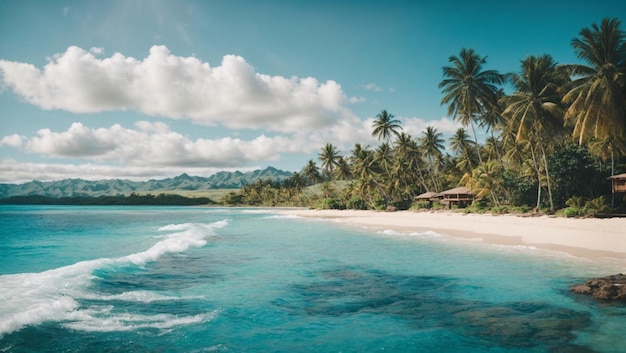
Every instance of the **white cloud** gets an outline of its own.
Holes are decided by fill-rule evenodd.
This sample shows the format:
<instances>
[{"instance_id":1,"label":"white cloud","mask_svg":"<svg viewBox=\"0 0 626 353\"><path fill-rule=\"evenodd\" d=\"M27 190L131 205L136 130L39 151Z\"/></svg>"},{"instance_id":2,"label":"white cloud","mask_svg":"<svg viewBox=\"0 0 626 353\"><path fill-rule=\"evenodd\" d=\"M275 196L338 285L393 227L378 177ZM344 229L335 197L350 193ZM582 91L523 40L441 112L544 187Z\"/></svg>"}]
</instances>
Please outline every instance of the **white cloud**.
<instances>
[{"instance_id":1,"label":"white cloud","mask_svg":"<svg viewBox=\"0 0 626 353\"><path fill-rule=\"evenodd\" d=\"M270 137L262 135L250 140L227 137L216 139L198 139L194 140L173 131L165 123L141 121L136 123L136 129L129 129L117 124L107 128L89 128L80 123L73 123L66 131L54 132L49 129L38 130L37 135L26 139L26 151L50 157L87 160L91 162L108 163L122 162L132 166L165 166L192 167L207 166L225 168L240 166L263 161L270 162L280 161L282 153L309 153L313 148L309 139L300 137L296 140L283 136ZM7 144L18 145L14 134L1 139ZM23 145L21 139L19 145Z\"/></svg>"},{"instance_id":2,"label":"white cloud","mask_svg":"<svg viewBox=\"0 0 626 353\"><path fill-rule=\"evenodd\" d=\"M345 106L350 100L336 81L319 82L314 78L283 77L260 74L240 56L228 55L223 57L221 64L215 67L194 57L183 57L172 55L166 46L153 46L148 56L141 60L115 53L110 57L101 59L96 56L103 52L103 48L93 48L88 51L71 45L64 53L54 55L41 70L32 64L0 60L0 77L4 85L12 90L26 101L47 110L64 110L76 113L135 110L148 115L187 120L204 125L220 125L231 128L264 129L283 132L294 132L302 129L327 127L352 114Z\"/></svg>"},{"instance_id":3,"label":"white cloud","mask_svg":"<svg viewBox=\"0 0 626 353\"><path fill-rule=\"evenodd\" d=\"M404 130L405 132L410 134L415 137L418 137L425 130L427 126L431 126L435 128L440 132L446 134L454 134L455 131L462 126L460 123L445 117L438 120L433 120L427 121L420 118L413 117L409 118L402 119Z\"/></svg>"},{"instance_id":4,"label":"white cloud","mask_svg":"<svg viewBox=\"0 0 626 353\"><path fill-rule=\"evenodd\" d=\"M383 90L380 86L374 83L369 83L361 85L361 88L365 88L364 89L376 92L379 92Z\"/></svg>"},{"instance_id":5,"label":"white cloud","mask_svg":"<svg viewBox=\"0 0 626 353\"><path fill-rule=\"evenodd\" d=\"M24 138L21 136L17 134L11 134L13 135L8 135L3 137L0 141L0 146L9 146L13 147L18 148L22 147L23 145Z\"/></svg>"}]
</instances>

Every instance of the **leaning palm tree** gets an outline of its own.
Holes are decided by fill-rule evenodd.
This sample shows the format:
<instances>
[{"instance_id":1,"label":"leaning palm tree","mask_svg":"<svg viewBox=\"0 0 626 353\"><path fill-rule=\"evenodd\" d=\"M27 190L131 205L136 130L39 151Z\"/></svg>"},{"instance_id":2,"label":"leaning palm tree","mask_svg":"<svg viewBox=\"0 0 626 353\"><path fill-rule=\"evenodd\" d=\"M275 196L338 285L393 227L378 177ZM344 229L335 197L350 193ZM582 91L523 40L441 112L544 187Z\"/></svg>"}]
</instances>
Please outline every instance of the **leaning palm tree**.
<instances>
[{"instance_id":1,"label":"leaning palm tree","mask_svg":"<svg viewBox=\"0 0 626 353\"><path fill-rule=\"evenodd\" d=\"M322 166L325 170L329 177L332 178L334 169L338 166L340 155L335 146L331 143L327 143L322 149L318 157L321 162Z\"/></svg>"},{"instance_id":2,"label":"leaning palm tree","mask_svg":"<svg viewBox=\"0 0 626 353\"><path fill-rule=\"evenodd\" d=\"M599 25L592 24L591 28L584 28L579 32L579 37L572 40L572 45L578 57L586 62L590 66L580 65L568 65L571 73L578 78L573 81L569 91L563 96L563 101L570 104L565 115L566 122L574 126L573 135L582 144L591 137L601 139L615 135L626 135L626 33L620 29L620 21L616 18L604 18Z\"/></svg>"},{"instance_id":3,"label":"leaning palm tree","mask_svg":"<svg viewBox=\"0 0 626 353\"><path fill-rule=\"evenodd\" d=\"M394 143L394 148L396 160L396 166L405 169L408 173L405 175L410 176L410 180L402 181L406 183L413 183L412 180L417 179L424 189L424 191L428 191L428 188L422 172L424 162L421 157L421 152L416 142L411 135L402 132Z\"/></svg>"},{"instance_id":4,"label":"leaning palm tree","mask_svg":"<svg viewBox=\"0 0 626 353\"><path fill-rule=\"evenodd\" d=\"M559 68L551 56L546 55L529 56L522 62L520 74L511 74L510 78L515 91L512 95L502 98L505 108L503 115L508 121L508 128L515 132L516 142L529 141L538 181L542 180L541 172L544 172L549 196L550 206L554 210L550 182L550 178L547 161L547 150L561 141L563 133L563 110L560 102L559 87L566 82L567 78ZM541 181L538 186L537 210L540 206L541 192Z\"/></svg>"},{"instance_id":5,"label":"leaning palm tree","mask_svg":"<svg viewBox=\"0 0 626 353\"><path fill-rule=\"evenodd\" d=\"M350 166L344 157L339 157L338 159L336 173L336 178L339 180L349 180L352 178L352 174Z\"/></svg>"},{"instance_id":6,"label":"leaning palm tree","mask_svg":"<svg viewBox=\"0 0 626 353\"><path fill-rule=\"evenodd\" d=\"M471 126L477 149L479 146L474 125L487 110L489 102L493 102L498 92L497 85L504 83L504 76L493 70L483 70L483 66L486 62L486 58L478 55L471 49L461 49L460 56L450 56L448 60L452 65L443 67L443 74L444 78L439 85L444 95L441 101L441 105L448 104L448 115L452 116L464 126ZM478 155L481 165L482 161L478 150Z\"/></svg>"},{"instance_id":7,"label":"leaning palm tree","mask_svg":"<svg viewBox=\"0 0 626 353\"><path fill-rule=\"evenodd\" d=\"M376 117L372 125L374 129L372 132L372 136L377 137L379 141L384 140L389 143L392 135L397 137L399 135L399 131L402 130L401 122L395 118L393 114L389 113L385 110L382 110Z\"/></svg>"}]
</instances>

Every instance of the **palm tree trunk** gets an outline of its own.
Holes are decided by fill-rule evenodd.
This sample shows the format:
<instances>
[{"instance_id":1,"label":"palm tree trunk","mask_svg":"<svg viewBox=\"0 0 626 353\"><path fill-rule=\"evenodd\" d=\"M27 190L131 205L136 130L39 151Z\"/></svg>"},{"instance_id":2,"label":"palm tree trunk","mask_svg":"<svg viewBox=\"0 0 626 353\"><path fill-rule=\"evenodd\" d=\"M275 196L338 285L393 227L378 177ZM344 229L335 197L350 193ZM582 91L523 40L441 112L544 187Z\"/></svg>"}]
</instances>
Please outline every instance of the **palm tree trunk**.
<instances>
[{"instance_id":1,"label":"palm tree trunk","mask_svg":"<svg viewBox=\"0 0 626 353\"><path fill-rule=\"evenodd\" d=\"M552 194L551 189L550 177L549 172L546 155L545 150L542 144L540 144L541 150L543 155L543 159L546 176L547 185L549 198L550 205L550 209L553 213L554 209L554 206Z\"/></svg>"},{"instance_id":2,"label":"palm tree trunk","mask_svg":"<svg viewBox=\"0 0 626 353\"><path fill-rule=\"evenodd\" d=\"M474 138L475 144L477 150L477 154L479 159L479 162L481 166L487 175L489 177L490 177L489 173L486 168L482 159L480 151L480 146L478 142L473 121L473 119L470 123L470 124ZM495 205L498 206L500 205L498 198L494 191L490 189L490 195Z\"/></svg>"},{"instance_id":3,"label":"palm tree trunk","mask_svg":"<svg viewBox=\"0 0 626 353\"><path fill-rule=\"evenodd\" d=\"M612 144L610 148L611 154L611 176L614 176L614 160L613 147ZM614 208L614 203L615 193L611 184L612 195L611 196L611 208ZM613 182L613 181L614 180L610 181Z\"/></svg>"},{"instance_id":4,"label":"palm tree trunk","mask_svg":"<svg viewBox=\"0 0 626 353\"><path fill-rule=\"evenodd\" d=\"M541 175L539 167L536 158L534 150L534 149L531 142L530 144L531 156L533 161L533 165L537 174L538 181L537 202L535 209L537 212L540 210L541 196Z\"/></svg>"}]
</instances>

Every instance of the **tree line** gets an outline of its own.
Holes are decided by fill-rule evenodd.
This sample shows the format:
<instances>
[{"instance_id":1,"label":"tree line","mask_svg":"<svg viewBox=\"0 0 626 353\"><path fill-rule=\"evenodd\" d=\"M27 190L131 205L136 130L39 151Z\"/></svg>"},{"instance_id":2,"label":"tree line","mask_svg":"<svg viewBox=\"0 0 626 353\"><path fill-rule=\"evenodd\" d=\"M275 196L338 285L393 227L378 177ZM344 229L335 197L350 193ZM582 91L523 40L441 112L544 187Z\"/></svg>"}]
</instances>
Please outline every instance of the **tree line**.
<instances>
[{"instance_id":1,"label":"tree line","mask_svg":"<svg viewBox=\"0 0 626 353\"><path fill-rule=\"evenodd\" d=\"M283 183L259 181L225 197L224 202L232 204L299 205L339 208L405 208L410 206L415 196L426 191L438 192L455 186L467 186L486 207L497 208L521 206L540 211L551 212L574 204L579 209L606 206L623 207L623 199L613 200L607 177L625 171L626 143L626 35L618 18L603 18L600 23L583 28L570 44L582 64L558 64L549 53L523 58L517 72L503 73L485 68L488 60L471 49L463 48L459 54L450 56L447 65L442 68L443 78L439 85L442 93L441 104L448 108L448 114L463 125L447 141L435 127L429 126L417 137L403 132L402 123L385 109L377 114L372 126L372 135L378 139L380 145L373 147L356 143L349 154L342 154L331 142L322 147L317 160L309 160L303 168ZM315 184L322 185L317 198L302 192L304 187ZM483 144L478 141L477 128L488 134ZM507 94L504 87L510 87L514 90Z\"/></svg>"},{"instance_id":2,"label":"tree line","mask_svg":"<svg viewBox=\"0 0 626 353\"><path fill-rule=\"evenodd\" d=\"M39 195L34 195L16 196L0 199L0 204L27 205L108 205L131 206L146 206L150 205L157 206L194 206L212 204L216 204L216 202L206 197L186 197L174 194L166 194L162 193L158 195L147 194L143 195L133 193L127 196L122 195L93 197L87 196L63 197L51 197Z\"/></svg>"}]
</instances>

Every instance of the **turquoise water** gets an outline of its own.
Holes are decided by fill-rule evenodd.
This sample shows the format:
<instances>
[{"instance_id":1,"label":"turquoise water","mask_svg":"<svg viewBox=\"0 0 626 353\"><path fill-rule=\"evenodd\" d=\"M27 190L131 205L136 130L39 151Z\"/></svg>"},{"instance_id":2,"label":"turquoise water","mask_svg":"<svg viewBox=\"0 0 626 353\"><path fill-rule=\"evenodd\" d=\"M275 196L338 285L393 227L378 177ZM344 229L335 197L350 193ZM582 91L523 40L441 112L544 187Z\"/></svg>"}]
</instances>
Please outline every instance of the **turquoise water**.
<instances>
[{"instance_id":1,"label":"turquoise water","mask_svg":"<svg viewBox=\"0 0 626 353\"><path fill-rule=\"evenodd\" d=\"M310 219L279 216L257 210L206 208L0 206L0 352L475 352L626 352L623 330L626 325L626 306L600 304L568 292L569 286L589 276L610 274L621 270L610 263L598 263L525 247L494 246L459 240L432 232L416 234L374 231Z\"/></svg>"}]
</instances>

